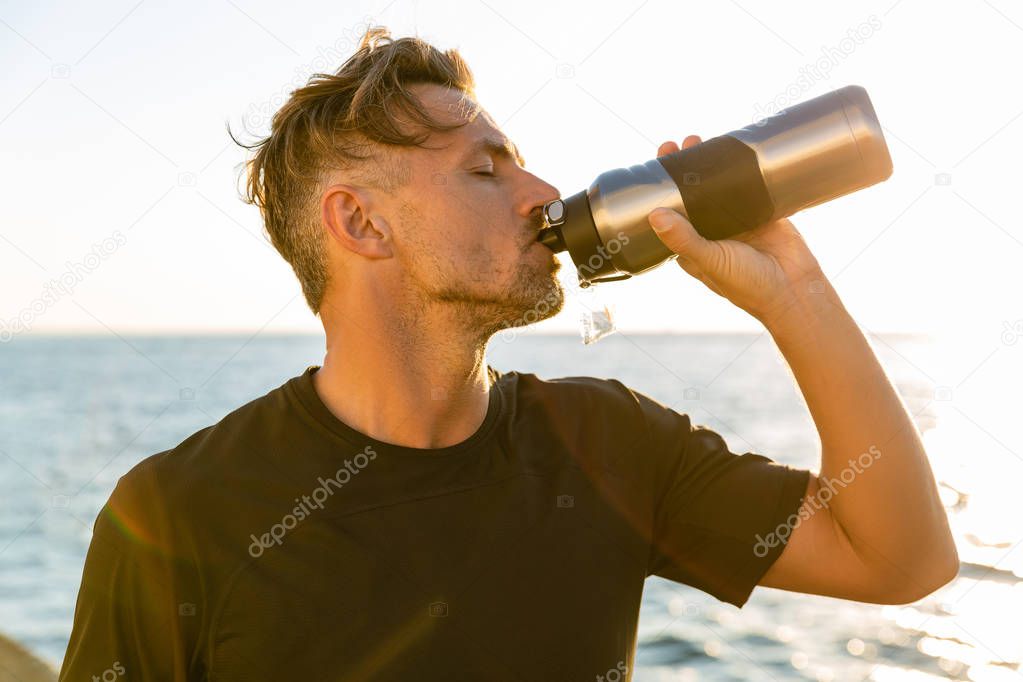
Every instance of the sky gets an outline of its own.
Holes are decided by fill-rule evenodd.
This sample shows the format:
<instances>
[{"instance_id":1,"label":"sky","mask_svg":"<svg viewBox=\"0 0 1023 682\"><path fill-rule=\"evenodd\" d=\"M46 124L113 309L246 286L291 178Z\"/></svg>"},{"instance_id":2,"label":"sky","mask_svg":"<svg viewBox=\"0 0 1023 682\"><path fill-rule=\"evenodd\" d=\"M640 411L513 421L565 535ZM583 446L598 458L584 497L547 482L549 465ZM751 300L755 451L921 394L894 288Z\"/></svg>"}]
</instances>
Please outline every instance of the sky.
<instances>
[{"instance_id":1,"label":"sky","mask_svg":"<svg viewBox=\"0 0 1023 682\"><path fill-rule=\"evenodd\" d=\"M1006 0L936 3L913 0L833 4L737 1L704 3L634 0L619 3L462 1L288 2L229 0L172 3L130 0L123 2L0 2L0 53L6 78L0 96L0 333L178 333L321 330L320 323L305 306L296 277L264 236L258 210L240 201L239 169L246 155L229 140L226 127L264 135L273 111L314 72L333 71L352 53L366 25L386 24L395 36L419 35L441 48L458 48L475 73L480 101L529 160L529 168L568 196L586 187L600 172L653 159L659 143L695 134L707 139L743 127L765 112L852 84L866 87L885 132L895 171L888 181L804 211L792 218L855 319L871 332L957 333L970 328L993 338L1007 330L1022 336L1023 228L1017 202L1023 134L1023 89L1011 86L1023 57L1023 8ZM580 313L609 304L622 331L759 331L758 322L669 263L629 281L597 286L585 296L572 295L561 315L535 326L537 331L575 331ZM574 267L562 253L564 282L574 283Z\"/></svg>"}]
</instances>

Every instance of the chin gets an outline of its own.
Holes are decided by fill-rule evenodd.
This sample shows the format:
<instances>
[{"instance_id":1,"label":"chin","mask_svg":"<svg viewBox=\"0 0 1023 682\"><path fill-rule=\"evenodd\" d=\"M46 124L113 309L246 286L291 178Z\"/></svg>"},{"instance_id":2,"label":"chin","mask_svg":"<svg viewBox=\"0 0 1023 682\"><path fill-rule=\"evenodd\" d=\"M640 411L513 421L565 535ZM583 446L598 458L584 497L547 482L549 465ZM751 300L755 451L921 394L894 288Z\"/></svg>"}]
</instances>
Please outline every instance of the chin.
<instances>
[{"instance_id":1,"label":"chin","mask_svg":"<svg viewBox=\"0 0 1023 682\"><path fill-rule=\"evenodd\" d=\"M518 308L517 323L510 326L526 326L554 316L563 309L565 301L565 291L555 276L549 272L537 273L529 282L519 282L521 286L515 289L514 302L513 308Z\"/></svg>"}]
</instances>

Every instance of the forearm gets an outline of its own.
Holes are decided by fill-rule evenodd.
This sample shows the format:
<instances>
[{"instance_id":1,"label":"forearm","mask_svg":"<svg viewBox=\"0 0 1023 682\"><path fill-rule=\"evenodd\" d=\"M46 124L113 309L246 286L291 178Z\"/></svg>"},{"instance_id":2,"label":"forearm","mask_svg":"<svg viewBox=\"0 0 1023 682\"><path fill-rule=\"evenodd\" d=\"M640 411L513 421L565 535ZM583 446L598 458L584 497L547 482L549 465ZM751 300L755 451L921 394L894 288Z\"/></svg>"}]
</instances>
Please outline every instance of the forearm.
<instances>
[{"instance_id":1,"label":"forearm","mask_svg":"<svg viewBox=\"0 0 1023 682\"><path fill-rule=\"evenodd\" d=\"M876 567L881 574L912 582L943 583L957 559L947 520L919 434L901 399L884 372L868 342L822 273L816 278L824 285L822 293L812 293L805 287L790 300L784 309L763 320L792 371L818 430L822 452L820 475L822 504L825 485L831 492L826 506L862 561Z\"/></svg>"}]
</instances>

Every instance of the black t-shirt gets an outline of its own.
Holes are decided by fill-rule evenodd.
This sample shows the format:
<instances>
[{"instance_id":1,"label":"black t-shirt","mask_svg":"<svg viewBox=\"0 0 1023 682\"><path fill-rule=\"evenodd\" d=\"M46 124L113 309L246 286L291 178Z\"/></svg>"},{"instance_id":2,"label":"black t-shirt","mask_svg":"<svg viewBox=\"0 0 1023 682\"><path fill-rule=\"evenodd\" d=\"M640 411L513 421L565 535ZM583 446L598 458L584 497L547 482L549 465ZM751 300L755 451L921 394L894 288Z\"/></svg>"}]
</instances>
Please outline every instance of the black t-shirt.
<instances>
[{"instance_id":1,"label":"black t-shirt","mask_svg":"<svg viewBox=\"0 0 1023 682\"><path fill-rule=\"evenodd\" d=\"M656 575L698 588L739 607L784 547L778 544L759 557L754 545L799 509L809 471L780 465L759 454L730 452L722 436L612 378L573 377L545 380L529 373L489 371L494 383L485 420L474 434L459 444L434 450L403 447L369 438L335 418L314 391L314 366L166 451L150 456L121 477L95 524L60 680L87 680L105 673L126 680L592 680L613 670L631 675L644 578Z\"/></svg>"}]
</instances>

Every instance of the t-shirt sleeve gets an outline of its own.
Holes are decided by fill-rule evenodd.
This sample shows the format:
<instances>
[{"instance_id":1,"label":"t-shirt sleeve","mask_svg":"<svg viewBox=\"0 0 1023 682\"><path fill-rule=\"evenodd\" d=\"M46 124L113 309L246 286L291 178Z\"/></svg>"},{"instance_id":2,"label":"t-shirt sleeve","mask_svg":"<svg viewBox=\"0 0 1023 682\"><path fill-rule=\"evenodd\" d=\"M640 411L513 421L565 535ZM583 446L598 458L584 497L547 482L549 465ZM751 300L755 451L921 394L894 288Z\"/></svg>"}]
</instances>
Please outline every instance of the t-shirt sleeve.
<instances>
[{"instance_id":1,"label":"t-shirt sleeve","mask_svg":"<svg viewBox=\"0 0 1023 682\"><path fill-rule=\"evenodd\" d=\"M116 676L120 679L151 680L187 680L191 652L186 644L194 635L196 605L182 599L182 583L186 575L180 560L174 557L171 537L159 511L160 497L146 471L139 470L122 477L96 519L84 567L70 639L58 680L83 680Z\"/></svg>"},{"instance_id":2,"label":"t-shirt sleeve","mask_svg":"<svg viewBox=\"0 0 1023 682\"><path fill-rule=\"evenodd\" d=\"M648 456L655 461L652 489L654 500L653 525L648 573L697 588L740 608L785 546L781 541L770 546L761 539L787 536L786 532L769 535L779 527L793 524L791 516L798 512L809 481L809 470L785 466L757 452L732 453L722 435L705 426L693 424L688 414L681 414L640 393L634 392L646 420Z\"/></svg>"}]
</instances>

